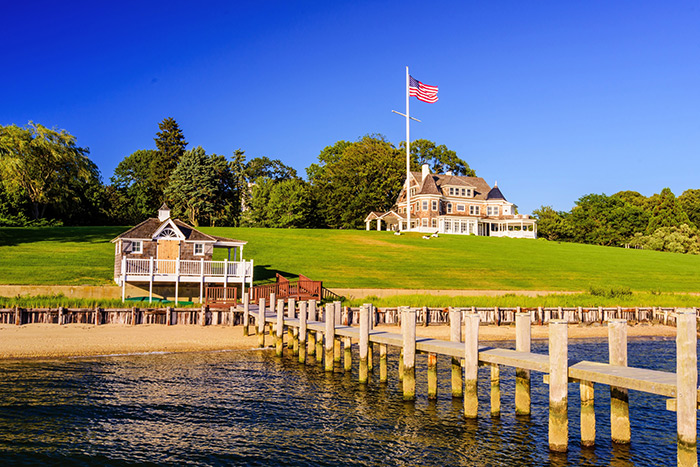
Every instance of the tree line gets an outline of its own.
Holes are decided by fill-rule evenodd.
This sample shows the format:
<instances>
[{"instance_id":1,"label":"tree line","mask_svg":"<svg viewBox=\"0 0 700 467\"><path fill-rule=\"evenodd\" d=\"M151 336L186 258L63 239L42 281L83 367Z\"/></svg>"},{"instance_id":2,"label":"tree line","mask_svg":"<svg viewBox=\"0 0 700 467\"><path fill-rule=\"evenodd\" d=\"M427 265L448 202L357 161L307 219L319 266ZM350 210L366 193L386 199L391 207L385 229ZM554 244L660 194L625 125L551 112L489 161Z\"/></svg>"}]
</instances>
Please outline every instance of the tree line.
<instances>
[{"instance_id":1,"label":"tree line","mask_svg":"<svg viewBox=\"0 0 700 467\"><path fill-rule=\"evenodd\" d=\"M339 141L321 150L315 163L306 168L306 178L300 177L295 169L277 159L261 156L247 160L243 149L233 150L230 157L206 152L202 146L190 146L178 124L172 117L160 122L154 138L155 149L140 149L125 157L118 165L108 183L104 183L99 168L89 159L89 149L78 146L76 138L65 130L50 129L38 124L0 126L0 226L83 225L134 225L155 214L162 203L166 202L176 215L194 225L349 229L364 228L363 220L369 211L385 211L392 207L403 185L405 177L405 141L395 146L382 135L370 134L353 141ZM538 220L538 236L545 239L611 246L627 246L675 252L700 254L700 189L688 189L677 198L668 187L648 198L635 191L623 191L613 195L589 194L581 197L570 211L555 211L551 206L543 206L532 213ZM423 163L429 164L433 173L451 171L456 175L476 175L469 165L445 146L426 140L416 140L411 143L411 169L418 170Z\"/></svg>"},{"instance_id":2,"label":"tree line","mask_svg":"<svg viewBox=\"0 0 700 467\"><path fill-rule=\"evenodd\" d=\"M261 156L247 160L243 149L234 150L231 157L206 152L201 146L190 147L181 128L172 117L160 121L154 140L156 149L140 149L125 157L118 165L108 183L104 183L97 167L89 158L89 150L77 145L76 138L64 130L50 129L38 124L0 126L0 226L56 225L133 225L153 216L164 201L170 206L175 216L185 219L194 225L275 227L280 228L360 228L369 210L388 210L393 204L405 180L405 141L396 147L381 135L367 135L353 142L339 141L321 151L316 162L306 169L306 179L302 179L293 168L276 159ZM416 140L411 145L411 170L418 170L421 164L428 163L433 171L451 171L457 175L476 175L454 151L428 140Z\"/></svg>"},{"instance_id":3,"label":"tree line","mask_svg":"<svg viewBox=\"0 0 700 467\"><path fill-rule=\"evenodd\" d=\"M574 207L569 211L556 211L550 206L543 206L532 212L538 220L538 237L555 241L564 241L611 246L624 246L671 252L700 254L700 189L688 189L677 198L669 188L665 188L659 193L646 197L635 191L621 191L610 196L603 194L588 194L578 199Z\"/></svg>"}]
</instances>

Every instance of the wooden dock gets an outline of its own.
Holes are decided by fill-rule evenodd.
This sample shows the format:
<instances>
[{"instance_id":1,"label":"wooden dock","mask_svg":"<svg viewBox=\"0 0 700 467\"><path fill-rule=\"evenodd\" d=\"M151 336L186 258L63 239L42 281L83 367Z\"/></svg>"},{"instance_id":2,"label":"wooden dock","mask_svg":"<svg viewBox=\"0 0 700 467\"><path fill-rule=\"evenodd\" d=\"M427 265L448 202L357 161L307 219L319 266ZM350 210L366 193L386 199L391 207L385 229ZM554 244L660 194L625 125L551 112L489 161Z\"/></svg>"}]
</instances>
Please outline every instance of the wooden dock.
<instances>
[{"instance_id":1,"label":"wooden dock","mask_svg":"<svg viewBox=\"0 0 700 467\"><path fill-rule=\"evenodd\" d=\"M479 346L478 329L482 314L450 310L451 341L416 337L417 314L421 309L399 308L401 333L373 330L377 315L371 304L360 307L356 322L360 326L348 326L347 309L344 314L339 302L319 306L315 301L275 300L274 295L268 299L260 298L256 306L244 301L244 334L248 334L254 321L260 347L266 346L265 327L269 325L277 355L282 356L285 348L302 363L322 365L326 371L333 372L339 364L347 373L352 371L352 345L359 347L358 382L365 385L368 381L368 372L373 370L375 344L379 351L379 382L387 382L387 359L389 346L400 349L399 374L405 400L415 400L415 354L428 354L428 398L437 398L437 355L452 357L451 394L464 399L464 417L477 418L479 402L477 395L478 366L490 366L491 399L490 415L499 416L501 403L500 367L512 367L516 369L515 400L516 415L529 415L531 372L540 372L549 387L549 449L564 453L568 448L568 383L579 383L581 402L581 442L583 446L594 446L596 428L594 394L594 384L608 385L611 392L610 413L612 442L623 444L631 443L628 391L635 390L666 397L668 410L677 411L677 465L697 466L697 412L699 399L697 361L697 314L695 309L680 309L665 313L665 323L672 319L677 327L677 373L627 367L627 320L616 318L608 318L610 363L584 361L568 364L568 319L548 318L550 355L531 353L530 330L534 320L532 311L518 312L512 317L516 327L516 350Z\"/></svg>"}]
</instances>

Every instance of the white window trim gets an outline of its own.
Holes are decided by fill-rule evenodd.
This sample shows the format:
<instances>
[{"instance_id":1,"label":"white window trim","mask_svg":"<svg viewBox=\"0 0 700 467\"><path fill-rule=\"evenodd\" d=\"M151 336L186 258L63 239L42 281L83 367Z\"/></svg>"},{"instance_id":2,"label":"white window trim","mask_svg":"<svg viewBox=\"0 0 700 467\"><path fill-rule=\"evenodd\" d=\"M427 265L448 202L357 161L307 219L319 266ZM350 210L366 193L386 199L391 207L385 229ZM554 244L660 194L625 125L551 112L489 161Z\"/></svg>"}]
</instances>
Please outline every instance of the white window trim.
<instances>
[{"instance_id":1,"label":"white window trim","mask_svg":"<svg viewBox=\"0 0 700 467\"><path fill-rule=\"evenodd\" d=\"M452 213L452 203L448 202L445 204L447 205L446 208L447 213L450 214Z\"/></svg>"},{"instance_id":2,"label":"white window trim","mask_svg":"<svg viewBox=\"0 0 700 467\"><path fill-rule=\"evenodd\" d=\"M465 212L465 205L463 204L458 204L457 207L457 212Z\"/></svg>"},{"instance_id":3,"label":"white window trim","mask_svg":"<svg viewBox=\"0 0 700 467\"><path fill-rule=\"evenodd\" d=\"M204 256L204 252L205 250L204 245L205 247L204 243L199 243L199 242L193 244L193 251L195 256ZM197 248L198 246L201 247L201 252L197 253Z\"/></svg>"},{"instance_id":4,"label":"white window trim","mask_svg":"<svg viewBox=\"0 0 700 467\"><path fill-rule=\"evenodd\" d=\"M431 203L431 210L433 211L437 211L438 209L438 201L436 200L432 200Z\"/></svg>"},{"instance_id":5,"label":"white window trim","mask_svg":"<svg viewBox=\"0 0 700 467\"><path fill-rule=\"evenodd\" d=\"M132 246L131 253L134 254L143 254L143 242L140 240L135 240L137 241L132 241Z\"/></svg>"}]
</instances>

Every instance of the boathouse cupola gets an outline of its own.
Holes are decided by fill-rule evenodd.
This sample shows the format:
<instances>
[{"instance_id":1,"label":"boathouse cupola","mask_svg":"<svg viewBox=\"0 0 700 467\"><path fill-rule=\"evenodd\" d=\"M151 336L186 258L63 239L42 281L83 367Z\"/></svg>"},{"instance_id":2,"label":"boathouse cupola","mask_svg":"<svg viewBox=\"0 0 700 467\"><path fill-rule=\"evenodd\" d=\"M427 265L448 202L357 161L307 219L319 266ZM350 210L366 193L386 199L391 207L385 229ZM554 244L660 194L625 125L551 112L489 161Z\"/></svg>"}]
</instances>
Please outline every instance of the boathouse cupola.
<instances>
[{"instance_id":1,"label":"boathouse cupola","mask_svg":"<svg viewBox=\"0 0 700 467\"><path fill-rule=\"evenodd\" d=\"M163 203L158 212L158 220L162 222L170 218L170 209L167 205L166 203Z\"/></svg>"}]
</instances>

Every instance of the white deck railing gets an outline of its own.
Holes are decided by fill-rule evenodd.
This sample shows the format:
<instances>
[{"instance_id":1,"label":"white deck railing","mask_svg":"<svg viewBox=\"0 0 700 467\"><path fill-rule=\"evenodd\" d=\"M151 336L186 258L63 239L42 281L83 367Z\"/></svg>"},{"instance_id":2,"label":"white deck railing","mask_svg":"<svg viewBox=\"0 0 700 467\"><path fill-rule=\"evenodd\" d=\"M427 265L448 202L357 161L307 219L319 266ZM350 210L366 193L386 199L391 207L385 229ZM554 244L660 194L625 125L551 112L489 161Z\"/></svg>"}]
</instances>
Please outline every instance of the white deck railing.
<instances>
[{"instance_id":1,"label":"white deck railing","mask_svg":"<svg viewBox=\"0 0 700 467\"><path fill-rule=\"evenodd\" d=\"M194 276L199 277L203 276L230 277L240 277L245 278L252 277L253 271L253 261L226 261L180 260L140 259L123 258L122 273L126 275L159 276Z\"/></svg>"}]
</instances>

